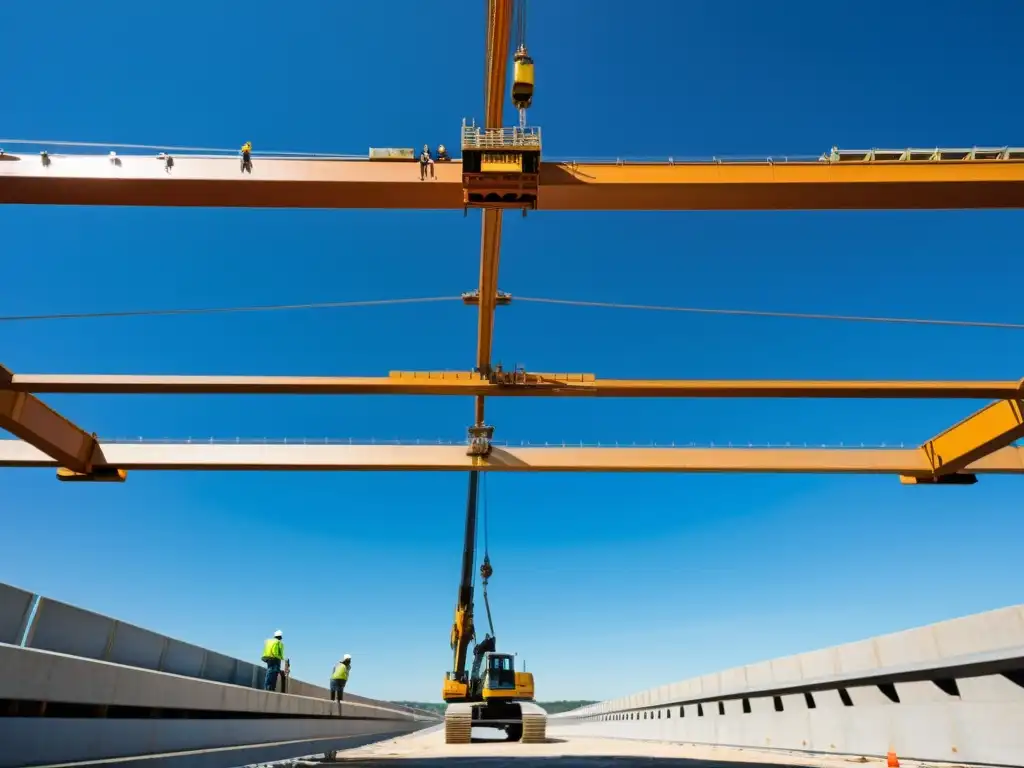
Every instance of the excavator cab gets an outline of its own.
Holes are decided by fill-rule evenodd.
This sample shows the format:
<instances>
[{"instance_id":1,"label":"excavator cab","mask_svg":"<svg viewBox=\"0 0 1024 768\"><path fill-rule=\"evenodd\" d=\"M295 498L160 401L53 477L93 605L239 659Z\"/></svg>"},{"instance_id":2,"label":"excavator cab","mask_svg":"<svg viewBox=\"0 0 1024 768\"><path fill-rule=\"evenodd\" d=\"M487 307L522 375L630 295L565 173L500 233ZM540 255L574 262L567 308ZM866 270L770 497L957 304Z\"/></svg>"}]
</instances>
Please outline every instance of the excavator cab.
<instances>
[{"instance_id":1,"label":"excavator cab","mask_svg":"<svg viewBox=\"0 0 1024 768\"><path fill-rule=\"evenodd\" d=\"M514 658L511 654L495 653L486 654L483 686L486 698L488 692L516 692L516 674L514 666Z\"/></svg>"}]
</instances>

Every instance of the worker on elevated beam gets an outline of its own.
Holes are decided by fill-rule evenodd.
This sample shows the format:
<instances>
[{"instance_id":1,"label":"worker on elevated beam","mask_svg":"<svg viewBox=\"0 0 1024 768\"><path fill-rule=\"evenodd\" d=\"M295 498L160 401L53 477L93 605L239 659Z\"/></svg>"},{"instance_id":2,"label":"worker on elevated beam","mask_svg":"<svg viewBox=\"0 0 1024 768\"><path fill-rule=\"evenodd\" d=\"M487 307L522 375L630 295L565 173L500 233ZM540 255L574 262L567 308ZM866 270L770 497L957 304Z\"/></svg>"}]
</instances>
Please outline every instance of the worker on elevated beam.
<instances>
[{"instance_id":1,"label":"worker on elevated beam","mask_svg":"<svg viewBox=\"0 0 1024 768\"><path fill-rule=\"evenodd\" d=\"M262 658L267 667L264 689L268 691L275 691L278 677L281 671L281 667L284 657L283 634L281 630L277 630L271 638L265 641Z\"/></svg>"},{"instance_id":2,"label":"worker on elevated beam","mask_svg":"<svg viewBox=\"0 0 1024 768\"><path fill-rule=\"evenodd\" d=\"M421 180L425 180L429 168L429 176L434 179L434 161L431 155L428 145L424 144L419 158L420 168L420 176Z\"/></svg>"},{"instance_id":3,"label":"worker on elevated beam","mask_svg":"<svg viewBox=\"0 0 1024 768\"><path fill-rule=\"evenodd\" d=\"M251 153L252 149L251 142L247 141L241 146L241 171L244 172L251 173L252 169Z\"/></svg>"},{"instance_id":4,"label":"worker on elevated beam","mask_svg":"<svg viewBox=\"0 0 1024 768\"><path fill-rule=\"evenodd\" d=\"M343 697L344 689L348 679L351 665L351 658L350 654L345 654L341 660L335 665L332 671L330 683L330 693L332 702L337 700L339 715L341 711L341 704Z\"/></svg>"},{"instance_id":5,"label":"worker on elevated beam","mask_svg":"<svg viewBox=\"0 0 1024 768\"><path fill-rule=\"evenodd\" d=\"M437 156L437 162L450 162L451 158L444 144L438 145Z\"/></svg>"}]
</instances>

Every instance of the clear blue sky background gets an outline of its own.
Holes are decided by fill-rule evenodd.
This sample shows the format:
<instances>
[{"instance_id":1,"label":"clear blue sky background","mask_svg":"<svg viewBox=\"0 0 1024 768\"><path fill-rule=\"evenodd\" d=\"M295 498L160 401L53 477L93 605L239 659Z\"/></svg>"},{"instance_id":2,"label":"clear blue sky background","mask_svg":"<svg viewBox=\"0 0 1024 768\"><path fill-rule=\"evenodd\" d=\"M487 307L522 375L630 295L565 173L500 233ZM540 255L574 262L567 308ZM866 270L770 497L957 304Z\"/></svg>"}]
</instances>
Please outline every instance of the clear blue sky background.
<instances>
[{"instance_id":1,"label":"clear blue sky background","mask_svg":"<svg viewBox=\"0 0 1024 768\"><path fill-rule=\"evenodd\" d=\"M539 698L612 696L727 667L1019 602L1020 480L990 477L971 488L914 489L888 476L491 476L492 599L502 648L519 652L537 676ZM458 474L134 474L123 487L57 484L51 471L0 471L4 525L0 579L228 653L257 660L263 639L280 626L297 677L322 681L340 653L354 654L353 689L365 695L439 700L459 565L466 479ZM1021 5L1013 2L623 2L563 0L531 4L529 42L539 70L531 122L544 126L547 153L557 156L678 156L818 154L832 147L1021 145L1024 110L1019 95ZM160 4L110 1L9 4L0 68L5 73L0 131L7 137L233 147L250 138L257 149L362 153L372 146L456 145L461 116L481 116L484 15L480 2L277 2ZM506 218L500 287L515 294L657 304L1019 321L1021 212L549 213ZM480 216L453 212L199 210L9 207L1 209L3 314L326 301L457 294L477 284ZM500 309L496 334L497 357L538 370L587 371L609 377L1020 378L1024 338L1021 333L693 316L522 305ZM470 368L474 350L474 310L456 304L222 316L0 324L0 360L20 372L384 375L390 369ZM918 443L981 405L973 403L577 401L503 400L489 406L499 437L517 440ZM472 403L455 399L50 397L72 419L104 436L462 438Z\"/></svg>"}]
</instances>

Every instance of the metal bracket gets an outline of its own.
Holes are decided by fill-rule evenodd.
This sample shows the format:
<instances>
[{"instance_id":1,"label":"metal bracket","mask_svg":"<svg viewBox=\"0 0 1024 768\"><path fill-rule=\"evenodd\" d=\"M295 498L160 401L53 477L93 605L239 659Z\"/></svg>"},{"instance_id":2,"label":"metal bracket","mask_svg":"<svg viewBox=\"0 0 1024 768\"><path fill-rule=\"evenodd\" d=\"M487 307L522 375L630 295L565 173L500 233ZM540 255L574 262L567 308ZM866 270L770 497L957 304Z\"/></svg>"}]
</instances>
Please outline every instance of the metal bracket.
<instances>
[{"instance_id":1,"label":"metal bracket","mask_svg":"<svg viewBox=\"0 0 1024 768\"><path fill-rule=\"evenodd\" d=\"M469 440L469 444L467 450L467 455L475 457L485 457L490 454L492 447L491 441L493 437L494 427L489 425L478 424L468 428Z\"/></svg>"},{"instance_id":2,"label":"metal bracket","mask_svg":"<svg viewBox=\"0 0 1024 768\"><path fill-rule=\"evenodd\" d=\"M462 300L465 305L475 306L479 305L480 294L478 288L470 291L464 292L461 295ZM496 291L495 306L504 306L509 305L512 301L512 294L506 292Z\"/></svg>"}]
</instances>

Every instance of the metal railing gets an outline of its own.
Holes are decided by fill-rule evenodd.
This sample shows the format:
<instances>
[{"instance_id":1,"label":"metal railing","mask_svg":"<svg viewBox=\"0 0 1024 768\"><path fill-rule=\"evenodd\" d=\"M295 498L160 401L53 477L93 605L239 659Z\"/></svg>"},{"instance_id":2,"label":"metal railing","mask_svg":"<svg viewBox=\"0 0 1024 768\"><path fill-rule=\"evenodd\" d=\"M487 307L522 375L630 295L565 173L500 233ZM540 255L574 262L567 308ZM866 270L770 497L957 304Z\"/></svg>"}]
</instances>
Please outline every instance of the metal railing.
<instances>
[{"instance_id":1,"label":"metal railing","mask_svg":"<svg viewBox=\"0 0 1024 768\"><path fill-rule=\"evenodd\" d=\"M534 149L539 150L541 146L541 129L537 127L506 127L494 129L483 129L473 125L462 125L462 151L471 150Z\"/></svg>"},{"instance_id":2,"label":"metal railing","mask_svg":"<svg viewBox=\"0 0 1024 768\"><path fill-rule=\"evenodd\" d=\"M868 450L918 448L919 444L900 441L873 443L857 442L805 442L791 441L769 442L735 441L582 441L540 441L491 439L491 444L497 447L518 448L705 448L780 449L863 449ZM116 437L99 437L101 444L176 444L225 445L270 445L395 446L463 446L470 442L465 438L395 438L391 439L371 438L318 437L216 437L212 436L162 437Z\"/></svg>"},{"instance_id":3,"label":"metal railing","mask_svg":"<svg viewBox=\"0 0 1024 768\"><path fill-rule=\"evenodd\" d=\"M831 151L822 155L819 160L825 162L933 162L1024 160L1024 148L1007 147L992 148L979 147L963 148L922 148L888 149L842 150L834 146Z\"/></svg>"}]
</instances>

